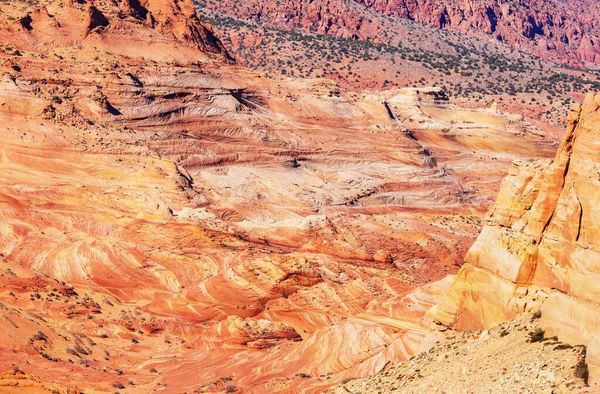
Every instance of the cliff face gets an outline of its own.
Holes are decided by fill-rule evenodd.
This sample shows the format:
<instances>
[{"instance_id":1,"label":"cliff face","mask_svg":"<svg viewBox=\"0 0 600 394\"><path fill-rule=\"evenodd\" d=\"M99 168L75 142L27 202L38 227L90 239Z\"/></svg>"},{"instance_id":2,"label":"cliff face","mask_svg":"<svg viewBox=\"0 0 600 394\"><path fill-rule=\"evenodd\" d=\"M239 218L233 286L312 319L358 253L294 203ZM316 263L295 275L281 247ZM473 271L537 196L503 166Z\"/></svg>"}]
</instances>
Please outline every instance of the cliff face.
<instances>
[{"instance_id":1,"label":"cliff face","mask_svg":"<svg viewBox=\"0 0 600 394\"><path fill-rule=\"evenodd\" d=\"M192 0L185 0L181 1L173 0L123 0L125 10L135 17L145 21L145 23L152 27L156 27L162 32L172 36L181 41L186 42L205 52L217 54L227 58L229 57L225 48L218 38L216 38L209 26L202 24L199 17L196 13L194 4Z\"/></svg>"},{"instance_id":2,"label":"cliff face","mask_svg":"<svg viewBox=\"0 0 600 394\"><path fill-rule=\"evenodd\" d=\"M595 2L583 0L565 2L554 0L515 0L509 1L487 0L483 1L459 0L434 1L428 0L358 0L357 2L384 14L413 20L443 29L455 30L464 33L483 33L510 44L522 44L528 41L534 42L540 49L559 52L565 50L579 60L600 63L600 50L596 28L599 10ZM586 10L585 14L580 12Z\"/></svg>"},{"instance_id":3,"label":"cliff face","mask_svg":"<svg viewBox=\"0 0 600 394\"><path fill-rule=\"evenodd\" d=\"M600 363L600 306L598 302L600 294L600 238L600 136L600 95L589 94L582 105L571 108L567 132L553 162L541 161L517 165L503 183L496 204L490 212L486 224L479 237L466 256L464 265L444 302L435 312L436 319L443 324L461 329L476 329L489 328L514 317L523 311L541 309L542 315L541 325L551 335L557 335L563 340L588 346L587 360L593 377L598 375Z\"/></svg>"},{"instance_id":4,"label":"cliff face","mask_svg":"<svg viewBox=\"0 0 600 394\"><path fill-rule=\"evenodd\" d=\"M509 1L489 0L478 1L468 0L356 0L352 1L330 0L288 0L282 1L260 0L247 5L239 4L230 0L216 1L206 0L207 5L229 15L234 12L236 17L254 20L269 26L286 30L302 30L334 35L339 37L378 40L384 40L387 35L376 15L381 14L394 18L411 20L441 29L479 36L489 36L520 49L534 52L539 55L572 63L587 62L600 63L600 41L597 26L600 15L600 8L596 2L589 0L566 1L554 0L513 0Z\"/></svg>"}]
</instances>

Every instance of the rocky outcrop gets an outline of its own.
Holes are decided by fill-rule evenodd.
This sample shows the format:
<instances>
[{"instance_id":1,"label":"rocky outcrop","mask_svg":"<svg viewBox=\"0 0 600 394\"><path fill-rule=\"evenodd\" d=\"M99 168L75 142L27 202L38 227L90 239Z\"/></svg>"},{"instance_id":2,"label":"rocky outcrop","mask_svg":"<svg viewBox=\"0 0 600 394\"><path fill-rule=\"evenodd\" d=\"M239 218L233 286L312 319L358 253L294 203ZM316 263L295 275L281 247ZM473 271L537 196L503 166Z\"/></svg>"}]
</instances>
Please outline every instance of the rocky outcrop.
<instances>
[{"instance_id":1,"label":"rocky outcrop","mask_svg":"<svg viewBox=\"0 0 600 394\"><path fill-rule=\"evenodd\" d=\"M109 26L109 22L108 20L101 11L94 6L90 6L88 10L88 16L89 18L87 22L87 26L88 32L96 28Z\"/></svg>"},{"instance_id":2,"label":"rocky outcrop","mask_svg":"<svg viewBox=\"0 0 600 394\"><path fill-rule=\"evenodd\" d=\"M22 10L8 5L4 6L4 12L20 16L16 20L5 29L0 29L0 37L4 43L9 43L34 51L47 50L51 48L78 45L104 49L108 52L116 52L129 56L162 59L170 57L179 60L197 60L201 54L224 59L229 61L233 60L221 42L214 34L210 26L203 24L196 12L192 0L124 0L116 2L100 0L83 2L71 1L67 3L52 1L34 10L28 10L24 16Z\"/></svg>"},{"instance_id":3,"label":"rocky outcrop","mask_svg":"<svg viewBox=\"0 0 600 394\"><path fill-rule=\"evenodd\" d=\"M593 376L598 377L600 362L600 333L597 326L600 321L600 290L598 258L600 254L598 235L600 231L600 143L600 95L589 94L582 106L576 104L570 111L567 132L554 160L519 164L504 181L496 202L479 237L466 256L465 262L445 301L435 312L436 319L443 324L462 329L474 329L489 328L515 316L523 311L542 308L541 326L566 342L588 345L587 359Z\"/></svg>"},{"instance_id":4,"label":"rocky outcrop","mask_svg":"<svg viewBox=\"0 0 600 394\"><path fill-rule=\"evenodd\" d=\"M403 88L399 90L399 95L391 99L390 101L396 100L401 102L406 100L411 101L416 103L420 103L425 102L425 103L442 104L449 104L449 99L446 93L442 88L430 87L425 87L423 88Z\"/></svg>"},{"instance_id":5,"label":"rocky outcrop","mask_svg":"<svg viewBox=\"0 0 600 394\"><path fill-rule=\"evenodd\" d=\"M301 341L301 337L292 326L279 322L274 322L264 319L256 320L251 318L243 319L237 316L229 316L228 319L220 323L219 328L221 335L233 343L241 344L253 348L266 348L274 346L281 340L288 340Z\"/></svg>"},{"instance_id":6,"label":"rocky outcrop","mask_svg":"<svg viewBox=\"0 0 600 394\"><path fill-rule=\"evenodd\" d=\"M441 29L479 36L488 36L521 49L525 48L540 55L554 59L559 58L566 62L577 64L584 62L600 63L600 38L597 26L600 19L600 6L593 0L564 1L550 0L513 0L509 1L491 0L476 1L468 0L457 1L453 0L357 0L351 1L333 0L289 0L274 2L262 0L246 5L233 4L229 1L209 2L209 6L228 14L234 8L236 16L253 20L275 28L310 31L347 38L381 40L380 21L375 14L382 14L388 17L411 20Z\"/></svg>"},{"instance_id":7,"label":"rocky outcrop","mask_svg":"<svg viewBox=\"0 0 600 394\"><path fill-rule=\"evenodd\" d=\"M194 4L192 0L126 0L123 3L131 15L143 20L149 25L158 28L163 34L172 35L179 40L190 43L205 52L219 54L228 59L231 59L222 43L217 39L209 26L202 24L195 10Z\"/></svg>"},{"instance_id":8,"label":"rocky outcrop","mask_svg":"<svg viewBox=\"0 0 600 394\"><path fill-rule=\"evenodd\" d=\"M428 393L464 393L465 387L472 393L533 393L554 394L583 393L588 391L579 391L586 386L585 348L581 346L574 347L557 341L555 337L533 342L530 335L538 330L538 320L532 318L532 314L523 314L516 319L489 330L469 332L447 332L446 338L428 351L417 355L402 363L388 365L376 375L365 379L354 379L326 392L330 394L387 393L417 394Z\"/></svg>"},{"instance_id":9,"label":"rocky outcrop","mask_svg":"<svg viewBox=\"0 0 600 394\"><path fill-rule=\"evenodd\" d=\"M77 394L79 391L62 387L55 384L49 384L34 376L32 376L17 369L0 373L0 393L44 393L49 392L59 394Z\"/></svg>"}]
</instances>

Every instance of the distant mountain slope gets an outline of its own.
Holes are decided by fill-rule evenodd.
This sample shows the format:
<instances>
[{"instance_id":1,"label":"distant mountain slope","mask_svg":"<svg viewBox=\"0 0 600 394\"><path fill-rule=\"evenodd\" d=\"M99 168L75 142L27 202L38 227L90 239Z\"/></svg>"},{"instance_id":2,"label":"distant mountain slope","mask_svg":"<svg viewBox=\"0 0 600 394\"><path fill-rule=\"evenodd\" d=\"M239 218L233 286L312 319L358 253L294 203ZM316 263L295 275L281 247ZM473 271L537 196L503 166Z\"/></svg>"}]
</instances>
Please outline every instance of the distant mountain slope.
<instances>
[{"instance_id":1,"label":"distant mountain slope","mask_svg":"<svg viewBox=\"0 0 600 394\"><path fill-rule=\"evenodd\" d=\"M574 68L558 61L569 61L545 50L546 61L535 54L539 47L532 48L529 44L517 47L490 37L484 33L468 35L456 31L446 30L411 20L387 16L352 1L325 4L316 1L309 4L301 2L289 8L274 3L260 2L254 7L226 1L198 0L197 4L204 21L210 23L227 48L240 64L262 72L304 78L325 78L335 81L342 89L369 90L424 86L438 86L444 88L455 103L487 107L496 102L502 110L519 113L535 124L551 124L557 134L561 135L568 105L582 99L581 93L600 90L600 74L599 70Z\"/></svg>"},{"instance_id":2,"label":"distant mountain slope","mask_svg":"<svg viewBox=\"0 0 600 394\"><path fill-rule=\"evenodd\" d=\"M600 5L594 0L565 1L561 0L435 0L278 0L258 0L250 3L241 3L230 0L209 0L210 6L240 18L252 20L274 28L324 33L346 38L385 40L386 28L372 14L382 14L387 17L412 20L435 27L471 35L488 36L548 59L559 59L564 63L581 66L587 63L600 64L600 37L597 27L600 16Z\"/></svg>"},{"instance_id":3,"label":"distant mountain slope","mask_svg":"<svg viewBox=\"0 0 600 394\"><path fill-rule=\"evenodd\" d=\"M413 20L441 28L454 30L464 33L483 33L491 35L497 39L516 46L531 44L535 45L537 51L564 54L572 60L600 63L597 26L600 13L598 2L591 0L566 1L562 0L513 0L509 1L491 0L445 0L441 1L421 0L357 0L357 2L384 14Z\"/></svg>"}]
</instances>

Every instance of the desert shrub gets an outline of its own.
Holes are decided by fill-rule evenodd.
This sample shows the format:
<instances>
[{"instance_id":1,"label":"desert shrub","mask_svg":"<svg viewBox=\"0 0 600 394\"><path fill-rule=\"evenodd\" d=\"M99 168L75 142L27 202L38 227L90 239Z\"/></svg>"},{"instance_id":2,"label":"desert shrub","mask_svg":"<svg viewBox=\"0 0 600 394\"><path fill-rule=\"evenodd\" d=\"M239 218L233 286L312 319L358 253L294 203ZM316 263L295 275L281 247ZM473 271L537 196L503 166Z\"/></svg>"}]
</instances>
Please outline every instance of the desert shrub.
<instances>
[{"instance_id":1,"label":"desert shrub","mask_svg":"<svg viewBox=\"0 0 600 394\"><path fill-rule=\"evenodd\" d=\"M40 331L39 331L29 339L29 343L33 343L35 341L47 341L47 338L45 334Z\"/></svg>"},{"instance_id":2,"label":"desert shrub","mask_svg":"<svg viewBox=\"0 0 600 394\"><path fill-rule=\"evenodd\" d=\"M586 356L587 349L584 348L584 353L582 357L576 366L575 371L575 376L583 380L586 386L587 384L588 386L589 375L589 371L588 366L585 360Z\"/></svg>"},{"instance_id":3,"label":"desert shrub","mask_svg":"<svg viewBox=\"0 0 600 394\"><path fill-rule=\"evenodd\" d=\"M543 329L539 328L534 331L529 332L530 340L530 342L539 342L543 340L544 338L545 331Z\"/></svg>"},{"instance_id":4,"label":"desert shrub","mask_svg":"<svg viewBox=\"0 0 600 394\"><path fill-rule=\"evenodd\" d=\"M560 344L555 347L554 350L565 350L573 348L573 346L568 344Z\"/></svg>"},{"instance_id":5,"label":"desert shrub","mask_svg":"<svg viewBox=\"0 0 600 394\"><path fill-rule=\"evenodd\" d=\"M66 348L65 351L68 354L74 355L75 356L80 357L78 353L73 349L69 348Z\"/></svg>"}]
</instances>

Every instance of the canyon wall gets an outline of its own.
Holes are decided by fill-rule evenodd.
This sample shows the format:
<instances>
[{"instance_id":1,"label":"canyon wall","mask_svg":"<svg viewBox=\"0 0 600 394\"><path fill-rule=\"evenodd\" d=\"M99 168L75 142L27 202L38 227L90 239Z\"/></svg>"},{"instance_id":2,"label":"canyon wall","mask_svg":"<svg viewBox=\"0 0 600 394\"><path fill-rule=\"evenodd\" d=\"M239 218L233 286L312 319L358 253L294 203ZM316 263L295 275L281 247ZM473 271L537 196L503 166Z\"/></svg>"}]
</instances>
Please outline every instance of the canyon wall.
<instances>
[{"instance_id":1,"label":"canyon wall","mask_svg":"<svg viewBox=\"0 0 600 394\"><path fill-rule=\"evenodd\" d=\"M414 21L441 29L481 37L491 37L521 50L535 53L545 58L576 64L584 62L600 64L600 38L597 26L600 19L600 8L596 2L588 0L569 1L547 0L513 0L509 1L489 0L478 1L468 0L356 0L352 1L330 0L285 0L281 1L261 0L246 5L227 0L223 1L205 0L207 6L238 18L256 21L270 27L287 30L301 30L333 35L339 37L379 41L384 41L388 35L386 31L387 17ZM410 34L406 39L410 41Z\"/></svg>"},{"instance_id":2,"label":"canyon wall","mask_svg":"<svg viewBox=\"0 0 600 394\"><path fill-rule=\"evenodd\" d=\"M433 313L437 322L463 330L486 329L513 318L521 312L542 309L541 327L550 335L556 335L564 341L588 346L587 358L592 378L597 378L600 364L600 306L598 302L600 291L600 241L598 237L600 227L600 95L589 94L582 105L574 105L569 114L567 131L553 161L540 161L517 164L503 182L497 201L487 217L486 224L477 240L465 257L466 264L462 267L444 302Z\"/></svg>"}]
</instances>

